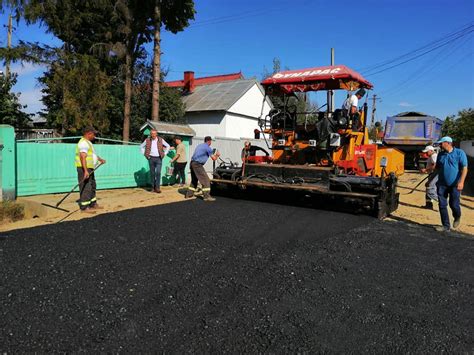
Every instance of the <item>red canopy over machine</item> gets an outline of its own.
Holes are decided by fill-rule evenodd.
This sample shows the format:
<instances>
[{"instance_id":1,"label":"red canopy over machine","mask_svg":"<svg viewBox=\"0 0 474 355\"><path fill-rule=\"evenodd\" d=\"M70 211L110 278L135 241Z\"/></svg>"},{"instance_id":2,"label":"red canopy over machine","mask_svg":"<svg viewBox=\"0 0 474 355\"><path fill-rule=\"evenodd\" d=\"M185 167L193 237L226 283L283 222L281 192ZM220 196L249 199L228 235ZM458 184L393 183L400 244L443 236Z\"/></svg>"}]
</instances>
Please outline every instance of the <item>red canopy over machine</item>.
<instances>
[{"instance_id":1,"label":"red canopy over machine","mask_svg":"<svg viewBox=\"0 0 474 355\"><path fill-rule=\"evenodd\" d=\"M262 81L262 85L269 91L275 93L279 91L288 94L298 92L302 92L322 90L333 90L342 89L352 91L361 88L366 88L370 89L374 86L355 71L343 65L335 65L333 66L328 66L304 69L284 71L276 73L272 76Z\"/></svg>"}]
</instances>

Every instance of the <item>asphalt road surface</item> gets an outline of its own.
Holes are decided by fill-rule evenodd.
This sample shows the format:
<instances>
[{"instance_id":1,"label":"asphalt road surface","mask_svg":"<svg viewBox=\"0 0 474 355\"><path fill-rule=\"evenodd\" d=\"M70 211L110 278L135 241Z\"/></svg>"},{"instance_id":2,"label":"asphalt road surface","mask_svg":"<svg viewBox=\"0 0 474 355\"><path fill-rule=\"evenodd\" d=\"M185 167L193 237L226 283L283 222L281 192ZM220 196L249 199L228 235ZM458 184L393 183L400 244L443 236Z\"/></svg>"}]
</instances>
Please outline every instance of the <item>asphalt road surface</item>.
<instances>
[{"instance_id":1,"label":"asphalt road surface","mask_svg":"<svg viewBox=\"0 0 474 355\"><path fill-rule=\"evenodd\" d=\"M425 227L398 222L379 221L368 216L361 216L303 208L219 198L216 203L205 203L200 200L125 211L83 220L0 234L0 351L9 353L38 352L166 352L170 353L277 352L448 352L474 351L474 240L464 236L439 234Z\"/></svg>"}]
</instances>

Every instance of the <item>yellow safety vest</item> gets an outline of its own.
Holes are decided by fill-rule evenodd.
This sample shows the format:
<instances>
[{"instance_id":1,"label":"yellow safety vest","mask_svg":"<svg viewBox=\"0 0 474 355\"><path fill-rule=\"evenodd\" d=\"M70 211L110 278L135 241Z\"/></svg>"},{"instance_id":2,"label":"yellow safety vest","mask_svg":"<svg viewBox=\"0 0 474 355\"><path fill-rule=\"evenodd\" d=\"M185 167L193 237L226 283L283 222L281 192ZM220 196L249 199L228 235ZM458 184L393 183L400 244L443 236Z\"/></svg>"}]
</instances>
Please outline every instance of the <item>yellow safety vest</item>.
<instances>
[{"instance_id":1,"label":"yellow safety vest","mask_svg":"<svg viewBox=\"0 0 474 355\"><path fill-rule=\"evenodd\" d=\"M80 156L79 148L79 144L83 141L86 141L89 147L87 154L86 161L87 168L93 169L95 167L94 164L93 154L94 152L93 147L91 142L84 138L81 138L76 147L76 151L75 162L76 167L82 167Z\"/></svg>"}]
</instances>

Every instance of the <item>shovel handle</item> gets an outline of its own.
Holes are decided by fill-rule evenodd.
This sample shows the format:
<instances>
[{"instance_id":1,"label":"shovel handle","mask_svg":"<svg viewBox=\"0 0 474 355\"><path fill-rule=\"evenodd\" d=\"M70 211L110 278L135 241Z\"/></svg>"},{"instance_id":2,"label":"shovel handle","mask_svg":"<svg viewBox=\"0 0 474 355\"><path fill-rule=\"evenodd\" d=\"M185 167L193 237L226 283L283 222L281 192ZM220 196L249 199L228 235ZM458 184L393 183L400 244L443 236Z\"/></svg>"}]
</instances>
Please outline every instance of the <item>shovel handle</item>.
<instances>
[{"instance_id":1,"label":"shovel handle","mask_svg":"<svg viewBox=\"0 0 474 355\"><path fill-rule=\"evenodd\" d=\"M57 208L72 192L74 192L75 189L87 179L83 179L73 187L70 192L67 193L56 205ZM99 167L103 165L104 164L100 163L94 168L92 170L90 174L90 175L94 174L94 173Z\"/></svg>"}]
</instances>

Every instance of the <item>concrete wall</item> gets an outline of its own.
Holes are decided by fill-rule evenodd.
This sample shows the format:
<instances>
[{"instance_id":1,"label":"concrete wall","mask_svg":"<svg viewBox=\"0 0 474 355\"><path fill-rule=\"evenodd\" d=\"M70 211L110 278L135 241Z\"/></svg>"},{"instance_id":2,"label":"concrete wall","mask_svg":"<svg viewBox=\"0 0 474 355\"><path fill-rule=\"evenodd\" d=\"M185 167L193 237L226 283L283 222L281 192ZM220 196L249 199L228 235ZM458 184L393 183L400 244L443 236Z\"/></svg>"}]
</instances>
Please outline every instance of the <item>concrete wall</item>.
<instances>
[{"instance_id":1,"label":"concrete wall","mask_svg":"<svg viewBox=\"0 0 474 355\"><path fill-rule=\"evenodd\" d=\"M460 147L465 152L468 157L468 174L465 181L465 186L463 191L463 195L474 196L474 141L472 140L470 141L465 141L461 142Z\"/></svg>"},{"instance_id":2,"label":"concrete wall","mask_svg":"<svg viewBox=\"0 0 474 355\"><path fill-rule=\"evenodd\" d=\"M196 136L200 137L211 136L226 136L225 123L225 111L207 111L205 112L190 112L185 114L185 118L189 126L196 132Z\"/></svg>"},{"instance_id":3,"label":"concrete wall","mask_svg":"<svg viewBox=\"0 0 474 355\"><path fill-rule=\"evenodd\" d=\"M472 141L462 141L460 144L460 148L469 156L474 158L474 140L470 140Z\"/></svg>"},{"instance_id":4,"label":"concrete wall","mask_svg":"<svg viewBox=\"0 0 474 355\"><path fill-rule=\"evenodd\" d=\"M238 139L242 137L252 138L254 135L254 130L259 129L258 122L258 118L266 116L271 108L270 104L268 99L263 102L264 95L256 83L226 112L222 111L190 112L186 113L185 118L191 128L195 130L197 137L203 137L208 135L214 137L218 136Z\"/></svg>"},{"instance_id":5,"label":"concrete wall","mask_svg":"<svg viewBox=\"0 0 474 355\"><path fill-rule=\"evenodd\" d=\"M258 123L258 119L253 117L243 116L233 113L227 113L225 116L225 134L219 136L236 139L245 138L254 138L254 129L259 129Z\"/></svg>"},{"instance_id":6,"label":"concrete wall","mask_svg":"<svg viewBox=\"0 0 474 355\"><path fill-rule=\"evenodd\" d=\"M240 115L251 117L258 119L262 113L262 104L263 106L263 116L267 115L270 109L269 99L268 98L263 102L264 95L257 84L255 84L227 111L233 113Z\"/></svg>"}]
</instances>

